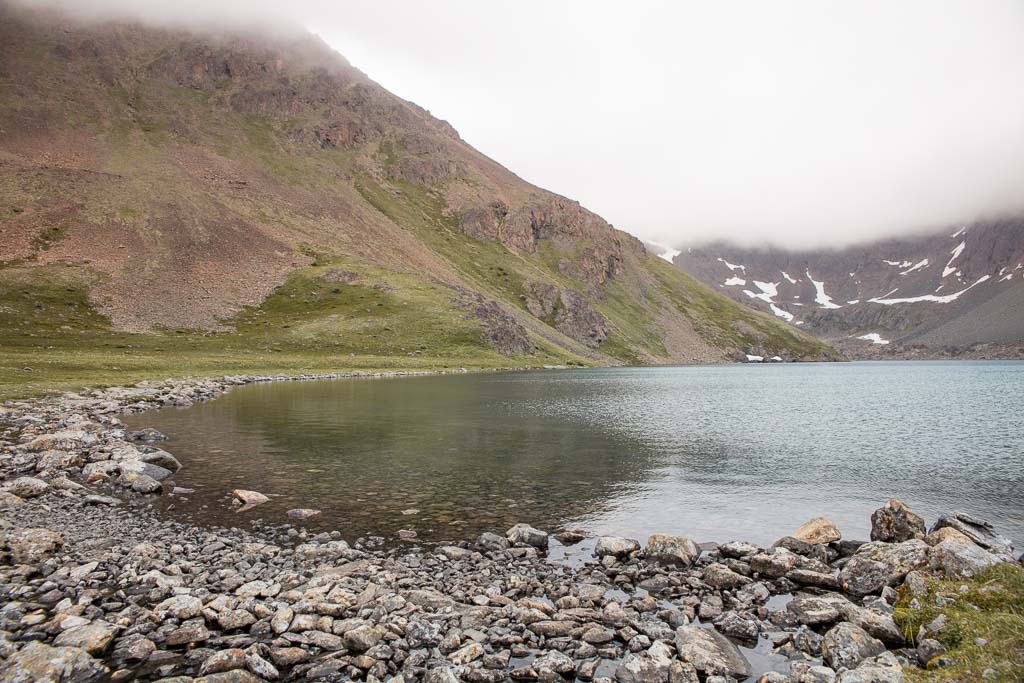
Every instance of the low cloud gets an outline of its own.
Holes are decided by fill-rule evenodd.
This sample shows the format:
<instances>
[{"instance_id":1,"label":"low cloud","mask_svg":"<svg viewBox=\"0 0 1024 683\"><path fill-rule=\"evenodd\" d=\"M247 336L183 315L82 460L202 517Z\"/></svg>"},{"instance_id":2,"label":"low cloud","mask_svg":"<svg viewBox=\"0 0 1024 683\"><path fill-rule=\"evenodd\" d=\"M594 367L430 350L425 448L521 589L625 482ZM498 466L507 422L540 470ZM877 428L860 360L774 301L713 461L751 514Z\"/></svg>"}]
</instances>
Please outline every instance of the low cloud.
<instances>
[{"instance_id":1,"label":"low cloud","mask_svg":"<svg viewBox=\"0 0 1024 683\"><path fill-rule=\"evenodd\" d=\"M839 246L1024 210L1024 42L1024 4L1015 0L866 2L638 2L625 11L621 4L585 0L411 3L398 0L172 2L39 0L30 4L59 5L100 18L128 16L153 23L200 26L299 23L316 33L387 88L452 122L467 141L534 183L579 200L625 230L676 247L715 239L790 247Z\"/></svg>"}]
</instances>

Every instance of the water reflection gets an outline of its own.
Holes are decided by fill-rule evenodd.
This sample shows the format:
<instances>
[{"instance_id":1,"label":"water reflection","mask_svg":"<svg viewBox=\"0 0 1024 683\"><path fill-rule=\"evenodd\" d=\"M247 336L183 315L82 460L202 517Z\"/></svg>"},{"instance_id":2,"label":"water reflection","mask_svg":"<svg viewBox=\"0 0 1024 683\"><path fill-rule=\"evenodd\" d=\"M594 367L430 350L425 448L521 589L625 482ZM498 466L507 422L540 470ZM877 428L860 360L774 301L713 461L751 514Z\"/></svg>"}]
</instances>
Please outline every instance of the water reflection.
<instances>
[{"instance_id":1,"label":"water reflection","mask_svg":"<svg viewBox=\"0 0 1024 683\"><path fill-rule=\"evenodd\" d=\"M369 534L395 535L400 528L414 529L426 540L465 538L523 521L547 528L574 526L641 537L653 532L682 533L703 541L742 538L766 542L820 513L837 521L849 537L866 537L869 512L893 495L903 498L928 518L957 507L988 517L1016 540L1024 538L1023 506L1013 495L1024 483L1020 414L1024 414L1024 363L985 363L909 363L618 369L257 385L237 389L221 399L185 410L167 409L131 418L132 426L152 425L173 437L166 445L186 465L175 480L198 491L175 505L178 513L235 525L248 515L279 520L292 507L318 507L325 512L314 528L338 528L349 538ZM256 489L272 496L272 502L239 516L226 507L223 494L235 487Z\"/></svg>"}]
</instances>

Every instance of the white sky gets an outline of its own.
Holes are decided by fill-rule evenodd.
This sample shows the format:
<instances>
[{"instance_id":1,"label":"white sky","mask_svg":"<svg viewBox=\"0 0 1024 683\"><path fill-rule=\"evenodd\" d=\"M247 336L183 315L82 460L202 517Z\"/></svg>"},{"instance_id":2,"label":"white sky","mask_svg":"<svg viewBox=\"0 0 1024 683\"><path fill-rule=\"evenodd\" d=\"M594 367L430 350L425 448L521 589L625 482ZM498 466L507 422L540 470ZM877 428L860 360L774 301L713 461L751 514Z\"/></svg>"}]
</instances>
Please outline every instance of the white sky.
<instances>
[{"instance_id":1,"label":"white sky","mask_svg":"<svg viewBox=\"0 0 1024 683\"><path fill-rule=\"evenodd\" d=\"M160 18L284 16L303 23L382 85L452 123L471 144L535 184L579 200L617 226L645 238L676 246L709 239L794 246L837 245L967 221L984 215L1024 209L1024 2L1017 0L871 0L607 2L592 0L323 0L220 0L100 0L99 5Z\"/></svg>"}]
</instances>

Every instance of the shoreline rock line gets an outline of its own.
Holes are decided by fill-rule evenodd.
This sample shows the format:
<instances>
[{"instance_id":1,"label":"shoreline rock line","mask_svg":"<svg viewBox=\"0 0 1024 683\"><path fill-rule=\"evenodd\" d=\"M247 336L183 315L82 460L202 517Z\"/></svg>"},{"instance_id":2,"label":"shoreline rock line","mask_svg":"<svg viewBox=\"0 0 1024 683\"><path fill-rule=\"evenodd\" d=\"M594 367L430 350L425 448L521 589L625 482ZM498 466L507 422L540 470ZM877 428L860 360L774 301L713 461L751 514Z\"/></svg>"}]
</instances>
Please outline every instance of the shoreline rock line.
<instances>
[{"instance_id":1,"label":"shoreline rock line","mask_svg":"<svg viewBox=\"0 0 1024 683\"><path fill-rule=\"evenodd\" d=\"M738 540L703 549L690 538L653 534L645 542L566 530L554 536L564 544L593 543L593 555L571 564L548 559L549 533L523 523L469 542L376 549L360 542L350 545L338 531L311 536L290 525L320 514L316 509L294 509L281 526L254 521L252 530L203 527L162 518L151 509L151 495L170 489L181 462L158 446L165 437L154 429L129 432L117 415L213 399L233 386L283 377L229 377L156 382L8 403L0 407L0 683L160 680L176 683L242 683L297 680L453 681L619 681L625 683L727 683L749 679L766 683L903 682L905 668L949 663L936 637L944 625L931 623L908 644L892 615L898 593L923 596L927 577L969 578L1001 562L1016 562L1011 544L984 521L958 511L942 516L930 528L901 501L891 500L872 514L871 541L844 540L840 528L825 518L814 518L767 548ZM267 500L259 491L231 491L239 506L253 507ZM286 378L313 379L380 375L359 374Z\"/></svg>"}]
</instances>

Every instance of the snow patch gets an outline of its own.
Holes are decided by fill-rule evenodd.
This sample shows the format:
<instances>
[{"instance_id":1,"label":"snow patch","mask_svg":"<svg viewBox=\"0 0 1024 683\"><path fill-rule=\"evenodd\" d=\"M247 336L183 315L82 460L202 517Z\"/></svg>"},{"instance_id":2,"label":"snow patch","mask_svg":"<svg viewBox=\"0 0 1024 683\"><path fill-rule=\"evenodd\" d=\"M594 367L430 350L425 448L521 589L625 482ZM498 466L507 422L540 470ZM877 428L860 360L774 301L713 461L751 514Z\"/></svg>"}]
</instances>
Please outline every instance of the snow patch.
<instances>
[{"instance_id":1,"label":"snow patch","mask_svg":"<svg viewBox=\"0 0 1024 683\"><path fill-rule=\"evenodd\" d=\"M674 263L673 259L682 253L681 251L670 247L666 245L655 242L650 242L650 244L660 250L657 256L670 263Z\"/></svg>"},{"instance_id":2,"label":"snow patch","mask_svg":"<svg viewBox=\"0 0 1024 683\"><path fill-rule=\"evenodd\" d=\"M769 304L773 303L773 298L778 295L777 287L779 283L768 283L755 280L751 282L761 291L756 293L749 290L742 290L749 297L759 299Z\"/></svg>"},{"instance_id":3,"label":"snow patch","mask_svg":"<svg viewBox=\"0 0 1024 683\"><path fill-rule=\"evenodd\" d=\"M794 318L794 315L778 307L773 303L771 303L770 306L772 313L788 322L792 322Z\"/></svg>"},{"instance_id":4,"label":"snow patch","mask_svg":"<svg viewBox=\"0 0 1024 683\"><path fill-rule=\"evenodd\" d=\"M747 362L763 362L764 358L758 355L746 354Z\"/></svg>"},{"instance_id":5,"label":"snow patch","mask_svg":"<svg viewBox=\"0 0 1024 683\"><path fill-rule=\"evenodd\" d=\"M862 336L857 337L857 339L865 340L870 341L874 344L881 345L887 345L891 341L883 339L878 333L870 333Z\"/></svg>"},{"instance_id":6,"label":"snow patch","mask_svg":"<svg viewBox=\"0 0 1024 683\"><path fill-rule=\"evenodd\" d=\"M886 305L890 305L902 303L932 302L935 303L949 303L956 300L962 295L974 287L990 279L990 275L984 275L975 282L966 288L952 294L941 296L937 296L934 294L929 294L916 297L904 298L895 298L891 299L882 297L869 300L872 302ZM892 290L887 297L897 290Z\"/></svg>"},{"instance_id":7,"label":"snow patch","mask_svg":"<svg viewBox=\"0 0 1024 683\"><path fill-rule=\"evenodd\" d=\"M967 231L968 227L966 226L961 227L961 228L951 235L952 239L958 237Z\"/></svg>"},{"instance_id":8,"label":"snow patch","mask_svg":"<svg viewBox=\"0 0 1024 683\"><path fill-rule=\"evenodd\" d=\"M724 283L725 286L732 286L739 285L741 286L746 285L746 280L735 276L727 279Z\"/></svg>"},{"instance_id":9,"label":"snow patch","mask_svg":"<svg viewBox=\"0 0 1024 683\"><path fill-rule=\"evenodd\" d=\"M792 284L797 284L799 281L792 278L788 273L784 271L780 271L786 280Z\"/></svg>"},{"instance_id":10,"label":"snow patch","mask_svg":"<svg viewBox=\"0 0 1024 683\"><path fill-rule=\"evenodd\" d=\"M1014 273L1010 273L1005 275L1004 277L1000 278L999 282L1010 281L1013 276Z\"/></svg>"},{"instance_id":11,"label":"snow patch","mask_svg":"<svg viewBox=\"0 0 1024 683\"><path fill-rule=\"evenodd\" d=\"M816 289L816 296L815 300L822 308L829 309L837 309L842 307L834 303L829 295L826 294L823 281L815 281L807 269L806 275Z\"/></svg>"},{"instance_id":12,"label":"snow patch","mask_svg":"<svg viewBox=\"0 0 1024 683\"><path fill-rule=\"evenodd\" d=\"M900 272L900 275L905 275L925 267L929 266L929 259L925 258L912 266L906 270Z\"/></svg>"},{"instance_id":13,"label":"snow patch","mask_svg":"<svg viewBox=\"0 0 1024 683\"><path fill-rule=\"evenodd\" d=\"M955 267L952 267L952 263L958 258L965 248L965 242L961 242L958 246L951 251L951 258L947 263L946 267L944 268L942 277L946 277L951 274L958 271Z\"/></svg>"},{"instance_id":14,"label":"snow patch","mask_svg":"<svg viewBox=\"0 0 1024 683\"><path fill-rule=\"evenodd\" d=\"M902 268L906 268L912 265L910 261L891 261L883 259L883 262L891 266L896 266Z\"/></svg>"},{"instance_id":15,"label":"snow patch","mask_svg":"<svg viewBox=\"0 0 1024 683\"><path fill-rule=\"evenodd\" d=\"M725 265L732 271L741 270L745 273L745 265L739 265L730 263L726 260L718 256L717 260Z\"/></svg>"},{"instance_id":16,"label":"snow patch","mask_svg":"<svg viewBox=\"0 0 1024 683\"><path fill-rule=\"evenodd\" d=\"M859 303L861 301L858 299L854 299L856 300L851 300L847 301L847 304L850 305L854 305Z\"/></svg>"}]
</instances>

